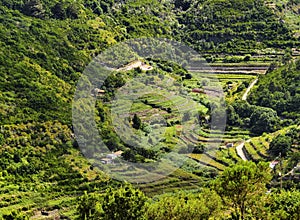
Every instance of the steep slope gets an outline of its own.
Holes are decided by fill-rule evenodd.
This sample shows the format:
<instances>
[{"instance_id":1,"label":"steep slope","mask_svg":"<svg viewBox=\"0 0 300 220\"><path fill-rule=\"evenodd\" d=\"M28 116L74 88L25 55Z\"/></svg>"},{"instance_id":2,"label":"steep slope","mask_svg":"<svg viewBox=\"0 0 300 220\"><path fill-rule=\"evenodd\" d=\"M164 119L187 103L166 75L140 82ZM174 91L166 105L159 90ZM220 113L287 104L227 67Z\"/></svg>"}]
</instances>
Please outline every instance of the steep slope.
<instances>
[{"instance_id":1,"label":"steep slope","mask_svg":"<svg viewBox=\"0 0 300 220\"><path fill-rule=\"evenodd\" d=\"M70 123L70 102L76 81L87 63L91 57L99 48L95 49L91 49L94 44L107 46L114 37L112 33L104 29L96 30L89 22L101 24L101 20L87 20L84 24L79 20L68 20L64 21L50 20L41 20L37 18L30 18L25 16L17 11L11 11L2 6L0 15L1 23L0 33L1 50L0 55L1 71L1 79L0 86L2 103L1 112L1 124L18 123L32 121L37 121L58 120L64 123ZM107 32L108 36L102 36ZM109 33L111 33L112 37L109 37Z\"/></svg>"},{"instance_id":2,"label":"steep slope","mask_svg":"<svg viewBox=\"0 0 300 220\"><path fill-rule=\"evenodd\" d=\"M283 0L285 1L279 0L275 0L273 1L267 1L267 5L282 19L282 22L287 23L290 27L293 32L294 36L299 38L300 34L300 15L299 17L300 11L300 1L298 0Z\"/></svg>"},{"instance_id":3,"label":"steep slope","mask_svg":"<svg viewBox=\"0 0 300 220\"><path fill-rule=\"evenodd\" d=\"M292 37L291 33L286 24L280 21L276 15L268 8L262 0L246 0L248 1L234 0L227 1L221 0L209 0L195 1L192 0L188 1L175 1L175 7L186 10L182 12L181 9L179 15L179 21L182 26L181 39L189 43L198 50L203 51L235 53L247 53L251 52L256 53L257 49L261 50L268 47L282 48L287 46L292 47L295 43Z\"/></svg>"},{"instance_id":4,"label":"steep slope","mask_svg":"<svg viewBox=\"0 0 300 220\"><path fill-rule=\"evenodd\" d=\"M108 177L91 166L82 156L73 137L71 126L71 103L77 80L90 60L109 46L129 38L157 36L180 39L201 51L237 53L257 53L266 47L283 48L296 45L285 24L279 22L274 14L259 1L250 0L245 3L238 1L203 0L199 1L161 1L151 0L135 1L107 0L103 1L93 0L67 0L63 1L53 0L3 0L0 4L0 151L0 189L0 214L7 214L16 210L31 215L37 211L58 209L70 216L74 216L74 210L77 203L76 198L84 191L93 191L100 192L106 187L116 183L108 181ZM176 189L181 187L181 179L184 173L187 180L183 183L189 188L189 177L198 184L199 178L179 170L174 184L172 177L166 181ZM119 144L110 127L107 127L108 140L114 145ZM207 179L216 176L213 169L211 177L208 172L199 170L200 175L208 175ZM155 187L149 186L145 191L157 191ZM252 101L262 105L267 105L258 101L254 97ZM298 98L298 90L294 90ZM293 78L296 83L298 78Z\"/></svg>"},{"instance_id":5,"label":"steep slope","mask_svg":"<svg viewBox=\"0 0 300 220\"><path fill-rule=\"evenodd\" d=\"M139 4L131 2L125 5L110 1L102 2L96 7L97 1L80 1L76 2L70 1L61 2L57 1L46 1L33 0L29 1L3 1L0 6L0 18L1 22L0 35L1 53L0 51L1 77L0 87L2 104L1 124L37 121L58 120L64 123L70 124L70 103L77 80L89 61L107 47L123 39L131 37L165 35L170 32L171 27L166 24L169 20L158 16L159 11L168 11L156 1L144 1ZM142 4L148 13L137 13ZM93 13L96 8L101 11ZM137 14L133 18L131 14Z\"/></svg>"},{"instance_id":6,"label":"steep slope","mask_svg":"<svg viewBox=\"0 0 300 220\"><path fill-rule=\"evenodd\" d=\"M257 88L254 89L249 98L250 102L257 105L273 108L281 116L295 120L299 120L300 90L299 92L300 69L300 61L297 60L275 70L264 76L261 76ZM292 122L295 123L295 121Z\"/></svg>"}]
</instances>

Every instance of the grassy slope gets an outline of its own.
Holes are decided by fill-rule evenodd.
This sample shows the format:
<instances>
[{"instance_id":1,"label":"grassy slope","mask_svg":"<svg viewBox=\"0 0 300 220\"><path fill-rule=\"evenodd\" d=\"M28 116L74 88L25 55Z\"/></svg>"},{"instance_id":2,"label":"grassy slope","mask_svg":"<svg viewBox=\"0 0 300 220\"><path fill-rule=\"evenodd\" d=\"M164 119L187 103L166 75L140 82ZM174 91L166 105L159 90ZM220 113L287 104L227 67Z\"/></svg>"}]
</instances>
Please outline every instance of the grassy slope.
<instances>
[{"instance_id":1,"label":"grassy slope","mask_svg":"<svg viewBox=\"0 0 300 220\"><path fill-rule=\"evenodd\" d=\"M70 103L76 82L85 66L91 58L110 45L127 37L167 35L171 30L167 24L171 21L176 25L175 16L168 12L164 15L167 19L165 20L159 16L161 10L166 9L156 2L144 1L149 5L144 9L149 11L149 16L139 15L136 20L132 18L132 14L136 14L140 6L133 3L121 6L120 10L109 12L114 15L114 19L105 13L100 16L90 15L90 10L83 10L78 19L60 19L47 18L43 20L25 15L18 11L0 7L1 32L0 37L1 48L0 55L0 99L1 133L4 138L1 143L1 200L0 213L3 214L17 209L32 214L35 210L43 208L50 209L60 208L62 212L74 215L74 209L76 205L76 197L84 191L100 191L107 186L108 178L104 174L94 171L75 147L71 135L71 130L66 125L70 125ZM161 189L174 190L184 187L189 188L198 186L202 179L183 170L179 170L167 180L168 184L163 187L158 183L144 187L145 191L153 194L165 191ZM231 157L239 160L231 149L216 156L228 164ZM224 165L209 159L222 169ZM228 134L229 138L236 138L235 134ZM186 34L192 27L186 27ZM218 35L221 31L217 31L212 34ZM45 8L48 2L43 0ZM237 16L239 11L234 10ZM216 2L211 4L220 4Z\"/></svg>"}]
</instances>

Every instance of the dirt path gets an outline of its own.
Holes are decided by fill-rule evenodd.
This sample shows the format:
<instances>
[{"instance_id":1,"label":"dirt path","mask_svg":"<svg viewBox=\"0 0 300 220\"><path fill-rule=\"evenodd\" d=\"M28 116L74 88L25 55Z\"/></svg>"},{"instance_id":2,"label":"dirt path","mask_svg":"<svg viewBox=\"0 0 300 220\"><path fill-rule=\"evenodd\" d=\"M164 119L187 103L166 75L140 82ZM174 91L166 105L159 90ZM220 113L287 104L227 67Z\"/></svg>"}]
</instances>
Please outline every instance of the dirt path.
<instances>
[{"instance_id":1,"label":"dirt path","mask_svg":"<svg viewBox=\"0 0 300 220\"><path fill-rule=\"evenodd\" d=\"M245 141L243 142L236 147L236 150L238 155L243 161L247 161L248 160L245 154L244 153L243 149L245 142ZM251 140L246 141L249 142Z\"/></svg>"},{"instance_id":2,"label":"dirt path","mask_svg":"<svg viewBox=\"0 0 300 220\"><path fill-rule=\"evenodd\" d=\"M29 219L46 219L44 220L49 219L60 219L60 216L59 211L60 210L56 209L52 211L39 211L35 213L36 214Z\"/></svg>"},{"instance_id":3,"label":"dirt path","mask_svg":"<svg viewBox=\"0 0 300 220\"><path fill-rule=\"evenodd\" d=\"M117 69L117 71L128 71L139 67L141 70L148 71L153 69L153 67L149 65L143 63L142 61L137 60L135 61L134 61L128 64L124 67Z\"/></svg>"},{"instance_id":4,"label":"dirt path","mask_svg":"<svg viewBox=\"0 0 300 220\"><path fill-rule=\"evenodd\" d=\"M242 100L245 100L246 102L249 93L250 91L253 87L258 81L258 78L256 78L249 86L244 94L242 98Z\"/></svg>"}]
</instances>

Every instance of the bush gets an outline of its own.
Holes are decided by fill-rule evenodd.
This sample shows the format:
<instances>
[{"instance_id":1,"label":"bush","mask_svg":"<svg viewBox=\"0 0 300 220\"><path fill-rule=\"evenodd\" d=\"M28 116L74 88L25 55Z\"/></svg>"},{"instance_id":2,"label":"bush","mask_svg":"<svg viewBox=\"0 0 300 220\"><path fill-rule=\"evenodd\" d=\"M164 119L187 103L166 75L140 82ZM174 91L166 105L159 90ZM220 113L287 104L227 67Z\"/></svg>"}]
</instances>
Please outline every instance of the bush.
<instances>
[{"instance_id":1,"label":"bush","mask_svg":"<svg viewBox=\"0 0 300 220\"><path fill-rule=\"evenodd\" d=\"M103 219L111 220L113 219L118 220L129 219L136 220L140 219L144 219L144 217L146 206L147 197L140 190L136 189L129 185L126 185L118 189L109 188L106 193L103 199L102 207L103 211Z\"/></svg>"},{"instance_id":2,"label":"bush","mask_svg":"<svg viewBox=\"0 0 300 220\"><path fill-rule=\"evenodd\" d=\"M213 191L204 188L203 192L197 193L188 193L180 192L176 194L168 195L166 194L158 197L158 201L153 202L149 207L146 214L147 219L151 220L155 220L157 219L161 220L180 219L188 220L201 219L207 219L215 217L218 215L221 207L221 200L219 196Z\"/></svg>"},{"instance_id":3,"label":"bush","mask_svg":"<svg viewBox=\"0 0 300 220\"><path fill-rule=\"evenodd\" d=\"M292 145L292 138L284 135L278 135L278 136L274 138L270 144L269 151L270 154L275 157L275 156L279 156L281 154L282 156L286 156L287 152L289 152L290 149Z\"/></svg>"},{"instance_id":4,"label":"bush","mask_svg":"<svg viewBox=\"0 0 300 220\"><path fill-rule=\"evenodd\" d=\"M244 57L244 61L247 61L245 62L250 61L251 57L251 56L252 55L248 54Z\"/></svg>"}]
</instances>

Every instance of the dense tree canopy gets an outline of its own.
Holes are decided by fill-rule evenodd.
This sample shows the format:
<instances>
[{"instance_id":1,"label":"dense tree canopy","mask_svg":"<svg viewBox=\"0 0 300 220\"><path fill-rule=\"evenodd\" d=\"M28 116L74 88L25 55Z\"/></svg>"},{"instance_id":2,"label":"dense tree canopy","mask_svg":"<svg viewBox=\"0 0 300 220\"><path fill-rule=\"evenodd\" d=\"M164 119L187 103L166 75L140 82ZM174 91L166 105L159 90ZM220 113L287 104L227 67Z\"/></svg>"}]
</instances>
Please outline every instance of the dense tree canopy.
<instances>
[{"instance_id":1,"label":"dense tree canopy","mask_svg":"<svg viewBox=\"0 0 300 220\"><path fill-rule=\"evenodd\" d=\"M269 219L281 219L285 220L290 219L299 219L300 217L300 192L296 190L293 190L289 191L282 191L279 193L274 193L269 196L268 201L266 207L270 210Z\"/></svg>"},{"instance_id":2,"label":"dense tree canopy","mask_svg":"<svg viewBox=\"0 0 300 220\"><path fill-rule=\"evenodd\" d=\"M266 184L270 181L271 177L268 168L268 164L264 163L260 163L256 165L254 162L242 162L226 169L217 179L215 183L216 190L225 202L233 206L234 210L233 215L239 218L244 219L246 218L247 213L251 213L253 202L259 202L259 197L263 195L266 191Z\"/></svg>"},{"instance_id":3,"label":"dense tree canopy","mask_svg":"<svg viewBox=\"0 0 300 220\"><path fill-rule=\"evenodd\" d=\"M274 138L270 144L269 153L274 156L280 156L278 155L285 156L286 156L287 152L289 152L290 149L292 145L292 138L288 136L283 135L279 135L275 138Z\"/></svg>"},{"instance_id":4,"label":"dense tree canopy","mask_svg":"<svg viewBox=\"0 0 300 220\"><path fill-rule=\"evenodd\" d=\"M111 188L107 189L104 195L90 195L86 194L79 198L79 203L77 209L78 215L78 219L105 219L110 220L112 219L121 220L125 219L132 220L144 219L145 212L147 204L146 205L147 197L139 190L134 188L128 184L119 188Z\"/></svg>"},{"instance_id":5,"label":"dense tree canopy","mask_svg":"<svg viewBox=\"0 0 300 220\"><path fill-rule=\"evenodd\" d=\"M254 104L271 108L277 111L278 115L294 119L297 119L299 115L300 97L299 88L298 84L299 84L300 77L299 60L294 61L270 73L265 76L261 77L257 89L253 91L250 96L250 102Z\"/></svg>"},{"instance_id":6,"label":"dense tree canopy","mask_svg":"<svg viewBox=\"0 0 300 220\"><path fill-rule=\"evenodd\" d=\"M146 215L147 219L152 220L160 219L161 220L168 220L183 219L187 220L200 219L207 219L218 216L222 206L221 201L218 195L213 191L204 188L203 192L197 193L184 193L184 192L173 195L167 195L159 197L158 200L153 202L148 209Z\"/></svg>"},{"instance_id":7,"label":"dense tree canopy","mask_svg":"<svg viewBox=\"0 0 300 220\"><path fill-rule=\"evenodd\" d=\"M210 63L219 55L228 66L233 62L247 62L267 51L282 51L288 47L299 47L299 39L293 36L287 24L279 19L262 0L199 0L168 1L148 0L75 0L2 0L0 4L0 209L0 218L14 219L40 218L39 213L58 210L80 219L203 219L229 217L226 215L249 217L258 216L262 219L273 219L267 213L274 213L274 218L291 219L299 218L299 193L295 191L278 193L265 197L265 185L270 179L265 164L243 163L224 169L228 165L241 159L234 156L232 149L220 150L221 158L207 169L195 158L191 159L174 173L160 183L148 186L148 192L166 184L174 188L169 190L192 186L194 191L173 193L155 197L146 197L143 192L129 185L114 187L118 184L85 159L79 150L77 141L81 138L73 134L71 109L72 101L77 82L89 62L100 53L110 46L127 39L143 37L154 37L169 38L185 42L197 50L207 53ZM286 49L281 61L287 65L276 69L280 65L274 64L266 76L260 76L258 85L249 98L250 104L246 101L237 101L227 106L228 121L231 126L245 129L236 139L240 140L244 136L275 131L281 126L299 121L300 92L299 81L300 61L292 61L292 49ZM171 104L144 100L138 105L166 115L166 127L161 139L153 138L145 139L148 147L127 146L115 132L110 116L109 102L117 89L125 84L128 78L145 73L139 68L125 73L116 72L107 78L103 86L106 94L97 98L94 117L103 141L110 151L123 150L123 158L133 162L148 163L177 148L185 154L188 149L198 156L214 159L209 150L199 139L209 142L209 135L205 130L209 123L205 110L199 111L203 119L204 128L187 137L180 130L180 119L174 117L176 111ZM209 79L197 83L194 76L179 65L165 61L150 58L145 61L150 63L158 74L148 79L149 84L173 75L179 85L189 82L182 94L186 95L194 86L204 87L209 85ZM270 153L274 156L299 150L299 130L295 128L283 136L274 137L270 145ZM138 112L129 122L134 127L133 131L146 137L154 130ZM287 160L287 167L291 169L298 164L300 154L294 153ZM215 191L211 188L198 188L202 176L207 187L212 179L216 177ZM194 98L206 107L210 104L201 94L194 94ZM189 123L195 118L192 114L185 114L183 120ZM250 83L245 82L237 87L237 92L242 92ZM110 60L123 59L123 54L113 54ZM293 7L300 1L289 1L288 7ZM90 147L96 149L100 143L92 143ZM212 136L218 139L220 134L212 132ZM132 175L139 172L128 167ZM198 132L205 133L205 137L199 137ZM176 139L179 133L183 134L181 139ZM214 112L222 119L221 112ZM257 202L262 202L258 209ZM106 156L98 154L97 158ZM286 120L280 122L279 117Z\"/></svg>"}]
</instances>

